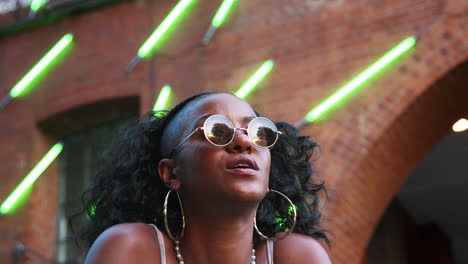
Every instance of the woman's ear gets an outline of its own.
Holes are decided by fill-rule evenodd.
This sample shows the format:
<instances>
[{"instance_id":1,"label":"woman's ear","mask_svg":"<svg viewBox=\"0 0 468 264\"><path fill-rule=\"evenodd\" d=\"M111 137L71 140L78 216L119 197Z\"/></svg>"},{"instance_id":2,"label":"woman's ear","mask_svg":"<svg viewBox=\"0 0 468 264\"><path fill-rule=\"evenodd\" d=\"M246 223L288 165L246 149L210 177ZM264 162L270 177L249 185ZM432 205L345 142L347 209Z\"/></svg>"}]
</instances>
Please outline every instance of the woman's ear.
<instances>
[{"instance_id":1,"label":"woman's ear","mask_svg":"<svg viewBox=\"0 0 468 264\"><path fill-rule=\"evenodd\" d=\"M180 187L181 183L179 176L176 173L176 168L175 161L172 159L161 159L158 165L158 172L162 182L168 187L173 189L177 191Z\"/></svg>"}]
</instances>

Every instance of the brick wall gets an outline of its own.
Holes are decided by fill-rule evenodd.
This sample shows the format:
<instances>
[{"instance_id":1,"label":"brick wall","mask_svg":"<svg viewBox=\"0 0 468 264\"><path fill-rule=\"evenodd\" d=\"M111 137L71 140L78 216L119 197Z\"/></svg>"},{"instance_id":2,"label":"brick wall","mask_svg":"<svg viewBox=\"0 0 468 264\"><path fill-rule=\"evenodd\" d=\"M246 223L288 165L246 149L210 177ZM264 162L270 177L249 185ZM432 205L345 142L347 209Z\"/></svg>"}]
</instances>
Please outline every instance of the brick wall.
<instances>
[{"instance_id":1,"label":"brick wall","mask_svg":"<svg viewBox=\"0 0 468 264\"><path fill-rule=\"evenodd\" d=\"M330 198L325 207L325 225L335 233L334 249L330 253L335 263L365 263L365 249L372 232L389 201L417 161L442 136L457 113L466 113L466 104L455 111L449 100L466 97L466 91L456 86L443 89L432 84L468 57L468 8L464 1L434 0L421 1L405 0L384 1L370 0L345 1L341 0L239 1L227 21L207 47L197 46L209 24L211 17L218 5L218 1L198 1L156 52L159 56L142 60L129 75L124 69L142 43L177 1L147 1L139 0L119 3L76 15L31 30L0 38L0 97L6 95L23 74L65 33L74 32L74 44L64 57L21 97L11 102L0 114L1 129L0 134L0 201L4 199L44 154L59 138L44 133L37 125L41 120L84 104L117 97L140 96L140 113L150 110L160 87L170 82L176 92L171 101L172 106L189 95L208 90L235 91L264 60L274 57L276 64L271 74L247 100L261 112L276 120L284 120L295 124L301 120L309 110L407 36L419 35L417 46L321 120L304 128L303 132L321 143L324 151L317 165L319 176L324 177L330 190ZM58 163L54 163L35 184L29 197L14 214L0 217L0 252L10 249L16 239L50 257L54 257ZM434 133L419 133L421 127Z\"/></svg>"}]
</instances>

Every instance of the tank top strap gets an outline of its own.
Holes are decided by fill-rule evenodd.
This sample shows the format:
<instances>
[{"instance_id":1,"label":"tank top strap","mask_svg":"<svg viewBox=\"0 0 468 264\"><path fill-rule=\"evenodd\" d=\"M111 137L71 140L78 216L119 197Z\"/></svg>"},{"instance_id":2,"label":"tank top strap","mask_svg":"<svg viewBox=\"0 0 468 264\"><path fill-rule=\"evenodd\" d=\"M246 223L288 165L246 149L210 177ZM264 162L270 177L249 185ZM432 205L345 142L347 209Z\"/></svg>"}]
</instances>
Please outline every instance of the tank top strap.
<instances>
[{"instance_id":1,"label":"tank top strap","mask_svg":"<svg viewBox=\"0 0 468 264\"><path fill-rule=\"evenodd\" d=\"M166 264L165 248L164 243L163 237L161 231L153 224L148 224L151 226L155 229L157 235L157 239L159 244L160 254L160 263L162 264Z\"/></svg>"},{"instance_id":2,"label":"tank top strap","mask_svg":"<svg viewBox=\"0 0 468 264\"><path fill-rule=\"evenodd\" d=\"M268 264L273 264L273 251L274 245L272 240L266 240L266 244L267 254Z\"/></svg>"}]
</instances>

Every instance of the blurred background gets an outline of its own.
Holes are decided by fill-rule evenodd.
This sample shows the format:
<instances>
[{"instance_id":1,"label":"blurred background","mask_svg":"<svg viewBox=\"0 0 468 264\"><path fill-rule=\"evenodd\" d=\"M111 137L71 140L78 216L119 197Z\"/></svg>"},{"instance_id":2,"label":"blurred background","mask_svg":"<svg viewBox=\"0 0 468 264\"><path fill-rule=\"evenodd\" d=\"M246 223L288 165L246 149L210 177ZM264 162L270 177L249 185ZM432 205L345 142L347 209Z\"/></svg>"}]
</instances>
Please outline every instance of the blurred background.
<instances>
[{"instance_id":1,"label":"blurred background","mask_svg":"<svg viewBox=\"0 0 468 264\"><path fill-rule=\"evenodd\" d=\"M393 263L468 263L468 196L468 131L468 2L463 0L259 0L255 1L147 0L0 0L0 198L0 264L38 263L82 263L86 252L72 241L72 231L67 223L69 216L79 210L80 194L91 181L103 151L117 132L131 120L153 109L169 109L188 96L205 91L221 90L238 93L263 115L297 125L323 148L315 163L316 176L325 180L329 196L322 206L324 211L322 225L331 231L333 247L328 250L333 263L380 264ZM212 20L223 9L226 15L222 19ZM166 84L171 86L165 101L163 88Z\"/></svg>"}]
</instances>

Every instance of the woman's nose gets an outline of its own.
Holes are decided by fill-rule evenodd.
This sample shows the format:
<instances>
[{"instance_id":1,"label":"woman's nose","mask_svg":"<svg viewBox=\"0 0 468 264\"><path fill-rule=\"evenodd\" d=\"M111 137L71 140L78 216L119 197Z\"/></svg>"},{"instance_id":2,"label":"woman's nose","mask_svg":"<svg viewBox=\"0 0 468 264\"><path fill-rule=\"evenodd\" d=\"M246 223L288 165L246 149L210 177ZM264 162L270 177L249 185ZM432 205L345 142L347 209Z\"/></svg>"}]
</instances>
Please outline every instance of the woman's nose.
<instances>
[{"instance_id":1,"label":"woman's nose","mask_svg":"<svg viewBox=\"0 0 468 264\"><path fill-rule=\"evenodd\" d=\"M234 138L232 142L226 146L228 152L240 152L238 153L247 152L251 152L253 147L250 139L247 134L247 131L243 129L236 129L234 136Z\"/></svg>"}]
</instances>

